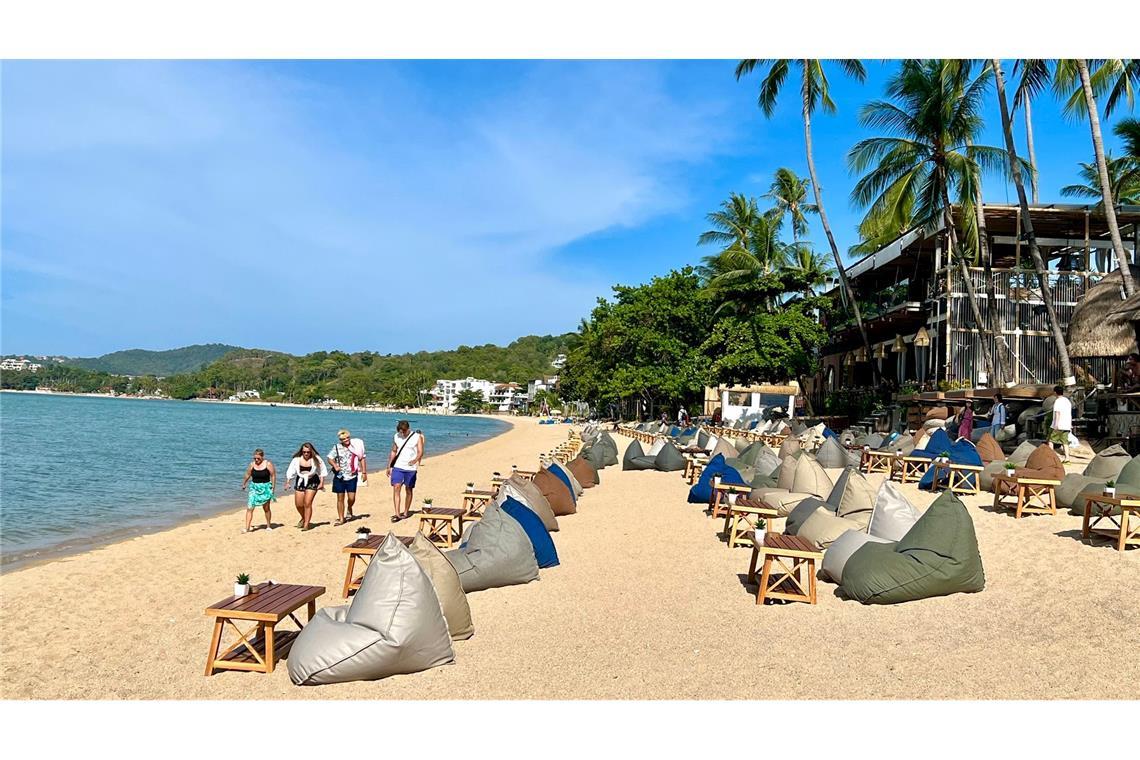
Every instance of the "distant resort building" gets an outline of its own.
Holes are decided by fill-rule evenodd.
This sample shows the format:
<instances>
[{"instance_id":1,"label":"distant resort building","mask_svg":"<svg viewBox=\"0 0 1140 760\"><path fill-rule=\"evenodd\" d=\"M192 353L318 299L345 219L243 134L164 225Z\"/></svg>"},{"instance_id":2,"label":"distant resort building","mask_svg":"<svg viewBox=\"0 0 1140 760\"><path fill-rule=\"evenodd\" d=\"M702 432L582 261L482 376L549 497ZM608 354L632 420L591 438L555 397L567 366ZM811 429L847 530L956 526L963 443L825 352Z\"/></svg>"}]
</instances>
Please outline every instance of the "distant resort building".
<instances>
[{"instance_id":1,"label":"distant resort building","mask_svg":"<svg viewBox=\"0 0 1140 760\"><path fill-rule=\"evenodd\" d=\"M485 403L492 405L498 412L508 412L519 409L525 404L526 396L521 391L521 386L516 383L504 383L468 377L463 379L451 380L440 379L427 393L431 399L428 408L434 411L453 412L459 395L462 391L472 390L481 393Z\"/></svg>"},{"instance_id":2,"label":"distant resort building","mask_svg":"<svg viewBox=\"0 0 1140 760\"><path fill-rule=\"evenodd\" d=\"M895 386L949 383L972 387L993 384L984 374L982 332L975 322L958 265L948 257L947 233L942 225L929 233L916 228L845 269L860 305L873 352L867 356L854 320L827 326L831 337L821 351L821 371L807 382L806 390L816 403L837 389L873 385L872 361L886 382ZM985 238L991 258L969 268L985 330L993 318L995 333L1001 333L1011 351L1013 377L1002 379L1007 382L1050 385L1062 381L1039 282L1020 225L1021 210L1017 205L984 205ZM1080 314L1086 294L1111 291L1113 303L1119 307L1120 276L1112 276L1115 264L1105 216L1094 206L1055 204L1030 208L1034 229L1060 326L1070 341L1070 323L1083 321ZM1081 381L1110 383L1124 357L1117 351L1101 356L1094 341L1083 340L1071 347L1073 370ZM1125 247L1135 264L1140 235L1140 206L1121 206L1116 212ZM830 292L839 301L841 287Z\"/></svg>"},{"instance_id":3,"label":"distant resort building","mask_svg":"<svg viewBox=\"0 0 1140 760\"><path fill-rule=\"evenodd\" d=\"M562 369L566 363L567 359L566 354L559 353L551 362L551 366L557 369Z\"/></svg>"},{"instance_id":4,"label":"distant resort building","mask_svg":"<svg viewBox=\"0 0 1140 760\"><path fill-rule=\"evenodd\" d=\"M542 391L556 392L558 387L559 375L543 376L544 377L529 381L527 391L526 398L529 403L534 401L538 393Z\"/></svg>"},{"instance_id":5,"label":"distant resort building","mask_svg":"<svg viewBox=\"0 0 1140 760\"><path fill-rule=\"evenodd\" d=\"M260 399L260 393L256 390L242 390L228 397L226 401L242 401L256 399Z\"/></svg>"},{"instance_id":6,"label":"distant resort building","mask_svg":"<svg viewBox=\"0 0 1140 760\"><path fill-rule=\"evenodd\" d=\"M5 358L0 363L0 371L30 371L34 372L42 369L42 364L33 362L25 358Z\"/></svg>"}]
</instances>

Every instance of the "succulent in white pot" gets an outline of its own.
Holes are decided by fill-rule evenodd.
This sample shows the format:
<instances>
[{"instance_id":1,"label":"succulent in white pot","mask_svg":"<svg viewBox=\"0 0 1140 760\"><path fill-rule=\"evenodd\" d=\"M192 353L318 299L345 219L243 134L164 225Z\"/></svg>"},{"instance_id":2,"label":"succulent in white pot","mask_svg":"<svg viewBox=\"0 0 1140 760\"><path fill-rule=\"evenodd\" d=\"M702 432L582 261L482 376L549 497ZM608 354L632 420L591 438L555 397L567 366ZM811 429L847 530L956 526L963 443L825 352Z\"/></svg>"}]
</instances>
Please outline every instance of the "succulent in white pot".
<instances>
[{"instance_id":1,"label":"succulent in white pot","mask_svg":"<svg viewBox=\"0 0 1140 760\"><path fill-rule=\"evenodd\" d=\"M466 491L469 492L473 492L474 490L474 482L467 482L466 485Z\"/></svg>"},{"instance_id":2,"label":"succulent in white pot","mask_svg":"<svg viewBox=\"0 0 1140 760\"><path fill-rule=\"evenodd\" d=\"M1109 480L1105 483L1104 490L1104 495L1110 497L1115 497L1116 493L1116 485L1114 480Z\"/></svg>"},{"instance_id":3,"label":"succulent in white pot","mask_svg":"<svg viewBox=\"0 0 1140 760\"><path fill-rule=\"evenodd\" d=\"M766 520L762 518L757 520L754 532L754 541L756 546L763 546L766 533Z\"/></svg>"},{"instance_id":4,"label":"succulent in white pot","mask_svg":"<svg viewBox=\"0 0 1140 760\"><path fill-rule=\"evenodd\" d=\"M238 573L235 579L234 588L234 597L243 597L250 594L250 578L249 573Z\"/></svg>"}]
</instances>

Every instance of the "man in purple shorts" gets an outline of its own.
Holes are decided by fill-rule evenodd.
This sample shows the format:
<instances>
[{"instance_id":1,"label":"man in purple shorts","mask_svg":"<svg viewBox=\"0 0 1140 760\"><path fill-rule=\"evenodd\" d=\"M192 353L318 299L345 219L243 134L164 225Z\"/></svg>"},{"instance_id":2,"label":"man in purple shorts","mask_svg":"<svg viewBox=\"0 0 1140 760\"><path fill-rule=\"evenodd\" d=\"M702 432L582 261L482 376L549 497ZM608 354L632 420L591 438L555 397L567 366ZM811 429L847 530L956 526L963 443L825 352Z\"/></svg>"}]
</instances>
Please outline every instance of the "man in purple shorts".
<instances>
[{"instance_id":1,"label":"man in purple shorts","mask_svg":"<svg viewBox=\"0 0 1140 760\"><path fill-rule=\"evenodd\" d=\"M409 517L420 463L424 454L424 437L421 431L412 432L408 420L402 420L398 422L389 459L388 472L393 489L394 516L390 519L394 523ZM406 492L401 511L401 488Z\"/></svg>"}]
</instances>

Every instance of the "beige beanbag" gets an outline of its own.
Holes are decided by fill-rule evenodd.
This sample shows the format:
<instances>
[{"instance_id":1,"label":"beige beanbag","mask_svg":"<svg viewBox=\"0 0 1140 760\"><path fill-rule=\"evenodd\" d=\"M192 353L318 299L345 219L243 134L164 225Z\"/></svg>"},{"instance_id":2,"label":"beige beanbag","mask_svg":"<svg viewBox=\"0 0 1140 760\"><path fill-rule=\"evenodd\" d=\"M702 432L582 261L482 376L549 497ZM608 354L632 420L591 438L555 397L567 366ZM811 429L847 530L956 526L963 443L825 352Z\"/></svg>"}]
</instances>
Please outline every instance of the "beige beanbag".
<instances>
[{"instance_id":1,"label":"beige beanbag","mask_svg":"<svg viewBox=\"0 0 1140 760\"><path fill-rule=\"evenodd\" d=\"M826 548L834 541L849 530L862 531L864 527L852 520L837 516L824 507L818 507L807 519L798 531L797 536L814 543L821 548Z\"/></svg>"},{"instance_id":2,"label":"beige beanbag","mask_svg":"<svg viewBox=\"0 0 1140 760\"><path fill-rule=\"evenodd\" d=\"M988 464L992 462L1004 461L1005 457L1004 453L996 439L987 431L979 440L976 445L978 453L982 460L983 464Z\"/></svg>"},{"instance_id":3,"label":"beige beanbag","mask_svg":"<svg viewBox=\"0 0 1140 760\"><path fill-rule=\"evenodd\" d=\"M452 640L459 640L470 638L475 633L469 605L456 570L439 549L421 533L418 532L408 549L430 579L438 597Z\"/></svg>"},{"instance_id":4,"label":"beige beanbag","mask_svg":"<svg viewBox=\"0 0 1140 760\"><path fill-rule=\"evenodd\" d=\"M850 521L861 530L865 530L869 524L875 504L876 496L876 491L866 477L853 469L848 474L846 481L846 487L839 501L835 515L840 518L844 518Z\"/></svg>"}]
</instances>

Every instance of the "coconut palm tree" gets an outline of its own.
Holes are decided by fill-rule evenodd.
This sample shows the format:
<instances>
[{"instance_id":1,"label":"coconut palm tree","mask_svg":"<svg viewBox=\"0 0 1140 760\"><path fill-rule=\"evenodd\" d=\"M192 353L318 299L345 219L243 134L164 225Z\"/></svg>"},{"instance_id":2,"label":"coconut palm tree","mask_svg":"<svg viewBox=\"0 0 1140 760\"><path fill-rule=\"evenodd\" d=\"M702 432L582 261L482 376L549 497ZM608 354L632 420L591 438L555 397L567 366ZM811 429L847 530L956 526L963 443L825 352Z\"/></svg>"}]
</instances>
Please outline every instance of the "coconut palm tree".
<instances>
[{"instance_id":1,"label":"coconut palm tree","mask_svg":"<svg viewBox=\"0 0 1140 760\"><path fill-rule=\"evenodd\" d=\"M1060 327L1046 273L1046 267L1038 247L1022 176L1022 163L1017 155L1013 134L1012 122L1006 96L1005 82L1000 59L991 59L989 66L994 75L1000 109L1010 173L1017 190L1021 212L1020 216L1021 226L1027 240L1030 256L1036 270L1051 332L1063 378L1066 382L1072 377L1072 370L1064 334Z\"/></svg>"},{"instance_id":2,"label":"coconut palm tree","mask_svg":"<svg viewBox=\"0 0 1140 760\"><path fill-rule=\"evenodd\" d=\"M1039 175L1034 147L1034 138L1032 124L1032 101L1048 84L1050 76L1049 63L1046 59L1023 59L1015 61L1013 73L1016 78L1020 72L1020 78L1014 94L1013 107L1015 113L1020 106L1024 111L1027 149L1029 162L1033 204L1037 205L1039 201L1038 185Z\"/></svg>"},{"instance_id":3,"label":"coconut palm tree","mask_svg":"<svg viewBox=\"0 0 1140 760\"><path fill-rule=\"evenodd\" d=\"M719 210L709 214L705 217L713 228L701 234L698 239L698 245L719 245L722 249L716 254L705 257L701 272L707 282L727 272L742 270L766 272L776 271L786 260L785 245L779 239L781 221L760 212L755 198L732 193L728 201L723 201Z\"/></svg>"},{"instance_id":4,"label":"coconut palm tree","mask_svg":"<svg viewBox=\"0 0 1140 760\"><path fill-rule=\"evenodd\" d=\"M706 215L706 219L713 228L699 235L698 245L719 244L723 246L722 250L728 250L733 248L746 250L750 248L757 221L761 218L756 199L736 193L731 193L729 199L722 202L719 209Z\"/></svg>"},{"instance_id":5,"label":"coconut palm tree","mask_svg":"<svg viewBox=\"0 0 1140 760\"><path fill-rule=\"evenodd\" d=\"M1127 159L1140 165L1140 120L1133 118L1128 118L1120 121L1114 128L1114 133L1123 140L1125 146Z\"/></svg>"},{"instance_id":6,"label":"coconut palm tree","mask_svg":"<svg viewBox=\"0 0 1140 760\"><path fill-rule=\"evenodd\" d=\"M798 177L790 168L778 168L769 191L763 197L773 201L775 206L766 213L770 216L780 220L790 219L794 243L798 243L800 239L807 234L808 227L807 216L811 214L818 214L818 205L807 202L807 192L811 181Z\"/></svg>"},{"instance_id":7,"label":"coconut palm tree","mask_svg":"<svg viewBox=\"0 0 1140 760\"><path fill-rule=\"evenodd\" d=\"M1114 205L1140 205L1140 173L1136 169L1133 158L1126 156L1114 159L1109 151L1105 156L1109 177L1111 196ZM1099 170L1095 163L1078 163L1081 168L1079 174L1084 183L1066 185L1060 190L1063 196L1097 200L1097 207L1103 207L1104 203L1100 183Z\"/></svg>"},{"instance_id":8,"label":"coconut palm tree","mask_svg":"<svg viewBox=\"0 0 1140 760\"><path fill-rule=\"evenodd\" d=\"M1068 96L1064 112L1074 115L1087 113L1101 191L1104 212L1117 264L1120 270L1126 298L1135 293L1135 286L1121 236L1112 199L1112 187L1102 140L1096 97L1097 91L1110 93L1105 102L1105 115L1107 119L1123 97L1131 108L1133 100L1133 86L1140 77L1140 66L1136 60L1101 60L1095 73L1091 73L1087 59L1067 59L1058 62L1054 76L1054 89L1059 95Z\"/></svg>"},{"instance_id":9,"label":"coconut palm tree","mask_svg":"<svg viewBox=\"0 0 1140 760\"><path fill-rule=\"evenodd\" d=\"M848 154L849 168L863 175L851 193L854 204L868 209L867 218L894 224L899 229L920 225L932 231L942 222L949 238L950 261L957 263L977 330L984 336L989 333L981 314L974 284L965 262L969 251L976 251L977 221L975 205L982 170L1001 170L1005 156L999 148L973 144L983 125L978 111L988 82L987 72L973 78L970 62L946 60L905 60L887 85L887 94L896 102L877 100L864 105L858 117L863 126L887 130L890 136L868 138L857 143ZM983 337L982 362L989 378L995 376L991 353ZM954 217L951 192L959 204L962 231ZM971 246L960 244L960 232L975 243Z\"/></svg>"},{"instance_id":10,"label":"coconut palm tree","mask_svg":"<svg viewBox=\"0 0 1140 760\"><path fill-rule=\"evenodd\" d=\"M800 72L801 111L804 129L806 160L817 212L829 243L841 284L868 355L872 351L859 307L843 267L842 260L825 212L821 187L815 168L812 142L811 119L818 106L833 114L837 108L830 95L829 84L824 72L823 61L816 59L743 59L736 65L735 76L738 81L761 66L765 71L759 90L758 105L766 117L770 118L774 112L778 96L792 67L798 65ZM862 63L856 59L841 59L836 62L844 73L861 82L865 79L866 73Z\"/></svg>"},{"instance_id":11,"label":"coconut palm tree","mask_svg":"<svg viewBox=\"0 0 1140 760\"><path fill-rule=\"evenodd\" d=\"M815 295L814 288L824 284L835 275L835 271L828 262L825 254L819 253L813 250L807 244L794 244L788 248L788 259L786 268L794 272L805 281L807 289L803 295L808 296Z\"/></svg>"}]
</instances>

